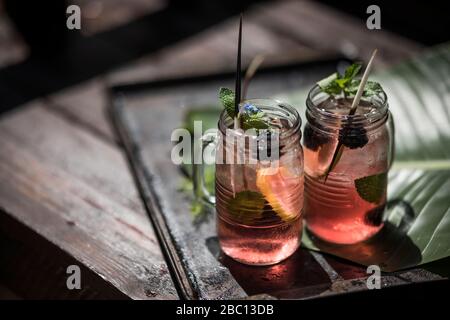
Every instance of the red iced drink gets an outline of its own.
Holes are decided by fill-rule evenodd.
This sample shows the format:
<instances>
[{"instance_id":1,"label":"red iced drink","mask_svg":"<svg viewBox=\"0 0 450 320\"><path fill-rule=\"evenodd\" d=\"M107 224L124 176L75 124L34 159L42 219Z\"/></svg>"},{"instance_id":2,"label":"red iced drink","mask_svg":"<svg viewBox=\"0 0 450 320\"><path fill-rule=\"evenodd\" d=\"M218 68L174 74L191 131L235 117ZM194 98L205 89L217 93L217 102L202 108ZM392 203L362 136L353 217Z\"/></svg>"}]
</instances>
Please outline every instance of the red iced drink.
<instances>
[{"instance_id":1,"label":"red iced drink","mask_svg":"<svg viewBox=\"0 0 450 320\"><path fill-rule=\"evenodd\" d=\"M390 160L391 133L387 124L389 117L385 95L376 96L369 100L361 100L356 112L353 116L348 116L351 106L352 99L324 97L315 100L311 95L318 94L317 89L312 91L308 100L307 122L304 133L305 175L305 217L308 230L321 239L331 243L350 244L366 240L378 232L383 226L382 217L386 201L387 174ZM342 151L332 170L328 171L339 142L343 144Z\"/></svg>"}]
</instances>

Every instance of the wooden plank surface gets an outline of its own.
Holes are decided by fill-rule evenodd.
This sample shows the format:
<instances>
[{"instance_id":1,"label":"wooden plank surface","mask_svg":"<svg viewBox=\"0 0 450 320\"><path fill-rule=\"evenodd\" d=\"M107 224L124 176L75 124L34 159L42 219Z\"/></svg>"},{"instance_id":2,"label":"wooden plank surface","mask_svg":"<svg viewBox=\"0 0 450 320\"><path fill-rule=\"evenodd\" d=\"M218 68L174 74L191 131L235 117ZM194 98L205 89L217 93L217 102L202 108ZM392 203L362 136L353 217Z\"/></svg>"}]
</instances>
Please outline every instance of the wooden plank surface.
<instances>
[{"instance_id":1,"label":"wooden plank surface","mask_svg":"<svg viewBox=\"0 0 450 320\"><path fill-rule=\"evenodd\" d=\"M103 78L100 77L64 90L51 96L46 99L46 107L71 121L77 123L94 134L111 142L115 140L108 117L106 115L106 109L108 101L106 95L106 84Z\"/></svg>"},{"instance_id":2,"label":"wooden plank surface","mask_svg":"<svg viewBox=\"0 0 450 320\"><path fill-rule=\"evenodd\" d=\"M116 147L101 140L50 112L39 103L33 103L0 120L0 180L9 182L0 185L0 206L4 214L9 214L19 221L90 269L127 296L138 299L153 298L173 298L177 296L170 276L152 229L145 214L123 156Z\"/></svg>"}]
</instances>

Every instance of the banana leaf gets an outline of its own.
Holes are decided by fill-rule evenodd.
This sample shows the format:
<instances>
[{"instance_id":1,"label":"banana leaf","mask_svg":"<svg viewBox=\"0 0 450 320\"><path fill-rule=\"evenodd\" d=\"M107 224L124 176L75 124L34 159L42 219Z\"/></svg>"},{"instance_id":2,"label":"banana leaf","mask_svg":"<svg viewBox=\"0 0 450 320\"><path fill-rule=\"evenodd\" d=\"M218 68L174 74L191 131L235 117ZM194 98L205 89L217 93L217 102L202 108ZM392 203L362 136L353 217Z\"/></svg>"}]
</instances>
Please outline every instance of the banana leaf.
<instances>
[{"instance_id":1,"label":"banana leaf","mask_svg":"<svg viewBox=\"0 0 450 320\"><path fill-rule=\"evenodd\" d=\"M310 235L306 230L303 234L302 245L308 249L325 252L366 266L376 264L384 271L394 271L432 262L450 256L450 43L433 48L411 60L374 75L370 78L381 83L388 96L389 106L394 118L396 130L395 162L389 174L388 191L388 201L384 217L384 227L378 234L367 241L353 245L334 245L323 242ZM297 91L281 94L277 97L297 107L301 115L304 116L306 95L309 88L301 88ZM216 126L218 115L217 106L206 111L196 110L187 113L187 123L193 119L206 121L205 129ZM213 181L207 181L208 189L213 189Z\"/></svg>"}]
</instances>

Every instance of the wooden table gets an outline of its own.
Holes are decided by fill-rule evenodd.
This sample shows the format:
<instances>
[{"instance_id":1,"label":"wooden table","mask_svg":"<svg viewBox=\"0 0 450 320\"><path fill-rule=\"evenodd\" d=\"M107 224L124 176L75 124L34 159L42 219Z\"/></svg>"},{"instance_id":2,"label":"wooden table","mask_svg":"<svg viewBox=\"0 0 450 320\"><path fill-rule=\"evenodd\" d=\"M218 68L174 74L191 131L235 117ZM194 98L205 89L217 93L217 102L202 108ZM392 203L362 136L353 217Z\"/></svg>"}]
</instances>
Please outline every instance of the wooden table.
<instances>
[{"instance_id":1,"label":"wooden table","mask_svg":"<svg viewBox=\"0 0 450 320\"><path fill-rule=\"evenodd\" d=\"M105 87L112 83L174 77L232 70L234 65L237 18L235 17L120 68L63 90L31 101L0 117L0 281L22 298L89 298L178 299L177 291L155 235L141 201L124 155L105 112L106 105ZM273 55L273 63L281 62L274 56L282 54L285 59L312 59L325 53L367 58L371 50L376 46L380 51L377 67L399 61L420 50L422 46L385 31L368 31L363 22L344 15L317 3L306 1L281 1L252 7L245 14L243 55L245 64L257 53ZM74 264L81 268L82 290L66 290L66 267ZM20 47L10 51L2 44L0 51L0 63L16 62L9 54L24 55Z\"/></svg>"}]
</instances>

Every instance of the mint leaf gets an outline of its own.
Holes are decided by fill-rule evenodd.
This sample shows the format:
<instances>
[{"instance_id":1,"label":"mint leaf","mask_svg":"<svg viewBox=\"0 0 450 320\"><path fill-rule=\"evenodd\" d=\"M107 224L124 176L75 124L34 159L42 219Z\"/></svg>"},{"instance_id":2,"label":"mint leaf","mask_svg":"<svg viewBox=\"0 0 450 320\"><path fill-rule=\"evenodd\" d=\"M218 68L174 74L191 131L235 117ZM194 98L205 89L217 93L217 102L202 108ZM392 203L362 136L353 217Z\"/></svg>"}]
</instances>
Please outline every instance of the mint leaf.
<instances>
[{"instance_id":1,"label":"mint leaf","mask_svg":"<svg viewBox=\"0 0 450 320\"><path fill-rule=\"evenodd\" d=\"M360 80L353 80L348 83L348 84L344 89L346 96L351 96L355 95L358 89L360 82Z\"/></svg>"},{"instance_id":2,"label":"mint leaf","mask_svg":"<svg viewBox=\"0 0 450 320\"><path fill-rule=\"evenodd\" d=\"M353 79L358 75L363 65L359 63L355 63L346 68L344 75L342 75L335 73L322 80L317 83L322 91L330 95L335 96L340 94L344 92L345 95L350 95L355 94L358 87L359 81Z\"/></svg>"},{"instance_id":3,"label":"mint leaf","mask_svg":"<svg viewBox=\"0 0 450 320\"><path fill-rule=\"evenodd\" d=\"M360 63L355 63L346 68L343 79L344 78L350 80L351 80L356 76L357 76L360 71L362 67L362 64Z\"/></svg>"},{"instance_id":4,"label":"mint leaf","mask_svg":"<svg viewBox=\"0 0 450 320\"><path fill-rule=\"evenodd\" d=\"M252 128L259 129L266 129L270 127L264 118L264 112L253 106L255 111L251 112L241 112L241 126L244 131ZM236 115L234 103L235 96L234 92L230 89L226 88L220 88L219 93L219 99L224 107L227 113L230 117L234 119Z\"/></svg>"},{"instance_id":5,"label":"mint leaf","mask_svg":"<svg viewBox=\"0 0 450 320\"><path fill-rule=\"evenodd\" d=\"M376 95L382 92L383 90L381 86L378 82L372 81L367 81L366 85L363 92L363 96L366 97L370 97L374 95ZM360 83L360 80L352 80L351 82L344 90L347 96L351 96L356 95L356 93Z\"/></svg>"},{"instance_id":6,"label":"mint leaf","mask_svg":"<svg viewBox=\"0 0 450 320\"><path fill-rule=\"evenodd\" d=\"M260 218L261 218L265 204L265 200L262 194L258 192L252 191L247 190L247 191L238 192L235 197L230 200L227 206L228 213L234 217L238 222L245 223L250 223Z\"/></svg>"},{"instance_id":7,"label":"mint leaf","mask_svg":"<svg viewBox=\"0 0 450 320\"><path fill-rule=\"evenodd\" d=\"M220 88L219 93L219 99L226 110L227 114L233 119L234 119L236 115L234 103L235 99L235 95L233 91L231 89L225 88Z\"/></svg>"},{"instance_id":8,"label":"mint leaf","mask_svg":"<svg viewBox=\"0 0 450 320\"><path fill-rule=\"evenodd\" d=\"M244 131L252 128L259 129L267 129L270 127L269 126L264 118L264 113L261 111L255 114L242 113L241 115L242 119L242 128Z\"/></svg>"},{"instance_id":9,"label":"mint leaf","mask_svg":"<svg viewBox=\"0 0 450 320\"><path fill-rule=\"evenodd\" d=\"M334 73L329 76L317 82L318 85L323 89L325 89L335 81L339 77L338 73Z\"/></svg>"},{"instance_id":10,"label":"mint leaf","mask_svg":"<svg viewBox=\"0 0 450 320\"><path fill-rule=\"evenodd\" d=\"M341 90L345 88L347 84L350 80L351 79L344 78L340 78L342 79L336 79L335 81L337 85Z\"/></svg>"},{"instance_id":11,"label":"mint leaf","mask_svg":"<svg viewBox=\"0 0 450 320\"><path fill-rule=\"evenodd\" d=\"M336 82L339 76L338 73L335 73L323 79L318 82L317 83L323 92L324 92L331 95L338 95L342 90L338 84Z\"/></svg>"},{"instance_id":12,"label":"mint leaf","mask_svg":"<svg viewBox=\"0 0 450 320\"><path fill-rule=\"evenodd\" d=\"M366 201L371 203L378 204L381 199L382 199L386 192L387 182L387 172L377 174L357 179L354 181L358 193L360 197Z\"/></svg>"},{"instance_id":13,"label":"mint leaf","mask_svg":"<svg viewBox=\"0 0 450 320\"><path fill-rule=\"evenodd\" d=\"M363 94L363 95L367 97L371 96L376 95L382 92L383 90L381 86L378 82L372 81L367 81Z\"/></svg>"},{"instance_id":14,"label":"mint leaf","mask_svg":"<svg viewBox=\"0 0 450 320\"><path fill-rule=\"evenodd\" d=\"M346 92L347 87L352 83L354 77L358 74L361 69L362 64L356 63L355 63L346 68L346 69L343 76L335 80L338 86Z\"/></svg>"}]
</instances>

